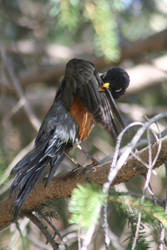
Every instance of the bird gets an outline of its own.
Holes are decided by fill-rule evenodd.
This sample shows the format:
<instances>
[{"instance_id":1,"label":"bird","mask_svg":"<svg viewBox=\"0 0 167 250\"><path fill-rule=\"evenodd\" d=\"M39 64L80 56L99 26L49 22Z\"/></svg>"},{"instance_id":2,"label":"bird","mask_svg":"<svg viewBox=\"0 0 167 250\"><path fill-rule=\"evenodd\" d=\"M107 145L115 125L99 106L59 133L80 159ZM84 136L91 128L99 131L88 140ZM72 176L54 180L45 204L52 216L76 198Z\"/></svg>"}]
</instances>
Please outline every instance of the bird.
<instances>
[{"instance_id":1,"label":"bird","mask_svg":"<svg viewBox=\"0 0 167 250\"><path fill-rule=\"evenodd\" d=\"M12 208L14 218L16 219L24 203L27 199L32 190L44 173L47 167L51 167L50 168L45 185L47 185L52 178L59 166L74 144L78 145L89 137L93 127L96 122L102 125L114 139L118 136L118 131L113 112L123 127L123 123L114 100L118 98L125 93L130 81L128 73L120 67L113 67L104 73L98 73L93 63L83 59L73 58L66 65L64 76L58 89L52 105L51 106L43 121L36 137L34 147L22 160L18 162L12 170L11 174L14 178L11 187L10 196L16 195L15 196Z\"/></svg>"}]
</instances>

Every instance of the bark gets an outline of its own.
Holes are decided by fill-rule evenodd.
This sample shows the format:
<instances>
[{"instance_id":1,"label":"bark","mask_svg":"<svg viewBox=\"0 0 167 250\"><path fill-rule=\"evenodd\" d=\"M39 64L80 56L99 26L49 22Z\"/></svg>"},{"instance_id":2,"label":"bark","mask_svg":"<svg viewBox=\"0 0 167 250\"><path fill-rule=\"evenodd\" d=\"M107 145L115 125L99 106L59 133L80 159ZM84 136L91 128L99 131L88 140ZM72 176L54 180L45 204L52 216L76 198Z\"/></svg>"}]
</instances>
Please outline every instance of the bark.
<instances>
[{"instance_id":1,"label":"bark","mask_svg":"<svg viewBox=\"0 0 167 250\"><path fill-rule=\"evenodd\" d=\"M110 168L110 164L105 164L107 165L92 167L90 166L73 171L62 177L54 177L50 184L45 188L42 181L36 186L25 203L21 212L20 217L24 216L24 211L32 211L40 205L49 201L66 197L70 196L74 188L76 188L78 184L84 184L89 181L90 182L100 184L104 184L107 180L108 173ZM146 167L139 161L134 157L130 157L125 165L121 169L118 174L113 183L113 185L123 182L127 181L134 177L144 173L147 171ZM8 225L13 222L12 213L12 206L13 198L4 200L0 204L0 228L2 229ZM156 168L161 166L167 157L167 136L162 139L162 145L160 153L157 161L154 167ZM143 150L139 151L138 155L143 161L148 162L148 148L144 148ZM156 155L158 145L155 142L152 146L152 157Z\"/></svg>"}]
</instances>

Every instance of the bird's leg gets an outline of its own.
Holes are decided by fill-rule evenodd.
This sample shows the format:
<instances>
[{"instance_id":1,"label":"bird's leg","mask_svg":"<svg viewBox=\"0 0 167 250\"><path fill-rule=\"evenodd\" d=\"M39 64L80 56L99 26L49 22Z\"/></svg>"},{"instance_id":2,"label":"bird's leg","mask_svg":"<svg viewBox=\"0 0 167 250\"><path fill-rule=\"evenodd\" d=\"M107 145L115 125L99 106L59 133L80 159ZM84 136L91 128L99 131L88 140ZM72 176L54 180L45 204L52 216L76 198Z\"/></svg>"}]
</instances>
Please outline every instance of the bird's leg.
<instances>
[{"instance_id":1,"label":"bird's leg","mask_svg":"<svg viewBox=\"0 0 167 250\"><path fill-rule=\"evenodd\" d=\"M76 145L78 149L86 155L95 165L99 165L99 162L92 156L91 155L89 152L84 149L81 145L77 143Z\"/></svg>"},{"instance_id":2,"label":"bird's leg","mask_svg":"<svg viewBox=\"0 0 167 250\"><path fill-rule=\"evenodd\" d=\"M81 167L80 163L77 161L66 152L64 153L69 160L77 167L75 168Z\"/></svg>"}]
</instances>

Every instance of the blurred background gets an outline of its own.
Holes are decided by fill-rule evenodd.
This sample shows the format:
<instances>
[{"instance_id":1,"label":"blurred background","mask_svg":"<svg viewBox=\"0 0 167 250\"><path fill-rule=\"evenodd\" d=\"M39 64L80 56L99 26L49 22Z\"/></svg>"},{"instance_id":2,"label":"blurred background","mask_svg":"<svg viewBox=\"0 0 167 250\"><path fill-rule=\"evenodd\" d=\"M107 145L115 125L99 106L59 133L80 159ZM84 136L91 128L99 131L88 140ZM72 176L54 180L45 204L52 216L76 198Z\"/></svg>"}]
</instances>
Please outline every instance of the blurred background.
<instances>
[{"instance_id":1,"label":"blurred background","mask_svg":"<svg viewBox=\"0 0 167 250\"><path fill-rule=\"evenodd\" d=\"M126 95L119 100L119 106L126 124L135 121L144 121L149 117L162 112L167 112L167 15L167 1L145 0L85 0L81 1L77 0L28 0L0 0L0 121L0 186L0 200L7 196L11 180L9 176L11 169L20 158L32 148L33 142L41 122L53 100L56 90L63 75L67 61L74 57L85 59L92 61L99 72L104 72L108 67L119 65L126 69L131 79L130 86ZM0 233L0 249L51 249L40 232L27 218L19 222L24 240L24 245L18 231L14 225ZM99 160L114 151L112 141L104 130L96 126L88 140L84 144L88 151ZM77 236L68 221L69 214L66 209L67 200L62 200L54 204L55 215L54 222L58 229L65 233L69 234L69 241L73 249L77 249ZM121 217L116 208L111 206L111 213L115 218L110 220L113 233L123 249L128 245L127 237L128 227L126 218ZM158 176L153 176L152 187L157 195L163 196L164 168L157 170ZM133 191L142 190L143 177L138 177L126 184L120 185L120 189ZM71 155L83 165L88 164L88 159L76 149L72 149ZM95 237L94 242L94 249L103 249L103 239ZM74 168L69 161L64 160L64 171ZM153 231L151 238L154 242L152 248L156 247L156 237ZM166 126L166 122L164 119L159 125L163 130ZM114 245L112 249L119 249Z\"/></svg>"}]
</instances>

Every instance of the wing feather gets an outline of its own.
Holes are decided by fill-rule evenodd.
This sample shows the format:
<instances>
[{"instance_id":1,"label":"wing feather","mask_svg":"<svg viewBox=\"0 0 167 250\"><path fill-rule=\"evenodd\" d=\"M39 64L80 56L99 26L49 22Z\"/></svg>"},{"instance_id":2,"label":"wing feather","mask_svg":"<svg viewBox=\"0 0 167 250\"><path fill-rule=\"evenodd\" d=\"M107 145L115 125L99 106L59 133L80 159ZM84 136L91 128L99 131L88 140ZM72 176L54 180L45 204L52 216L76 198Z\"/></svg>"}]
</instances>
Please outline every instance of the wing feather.
<instances>
[{"instance_id":1,"label":"wing feather","mask_svg":"<svg viewBox=\"0 0 167 250\"><path fill-rule=\"evenodd\" d=\"M99 88L99 84L100 86L99 80L97 77L96 71L94 66L91 62L79 59L71 59L67 64L63 81L64 82L63 97L63 101L65 106L67 110L70 110L70 108L74 99L74 96L77 96L87 108L90 113L94 113L98 108L100 104L101 98L100 100Z\"/></svg>"},{"instance_id":2,"label":"wing feather","mask_svg":"<svg viewBox=\"0 0 167 250\"><path fill-rule=\"evenodd\" d=\"M117 107L114 101L112 96L107 91L99 92L99 88L103 85L103 81L100 75L96 71L94 66L91 62L79 59L71 59L67 64L63 81L64 81L63 97L63 101L67 110L70 110L70 108L74 99L74 96L77 96L80 100L87 108L89 112L93 115L94 119L104 127L111 135L115 141L118 134L120 130L120 125L122 122L119 116L119 112ZM115 122L118 121L118 123Z\"/></svg>"},{"instance_id":3,"label":"wing feather","mask_svg":"<svg viewBox=\"0 0 167 250\"><path fill-rule=\"evenodd\" d=\"M94 115L94 117L95 121L104 127L109 133L112 137L114 141L115 142L118 135L121 129L120 128L119 122L120 121L116 122L117 119L116 118L115 111L112 109L109 98L104 91L100 93L101 101L101 105L100 105L98 110L97 111Z\"/></svg>"}]
</instances>

